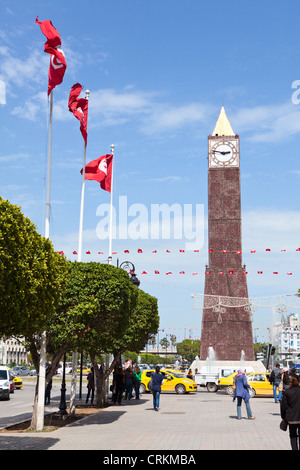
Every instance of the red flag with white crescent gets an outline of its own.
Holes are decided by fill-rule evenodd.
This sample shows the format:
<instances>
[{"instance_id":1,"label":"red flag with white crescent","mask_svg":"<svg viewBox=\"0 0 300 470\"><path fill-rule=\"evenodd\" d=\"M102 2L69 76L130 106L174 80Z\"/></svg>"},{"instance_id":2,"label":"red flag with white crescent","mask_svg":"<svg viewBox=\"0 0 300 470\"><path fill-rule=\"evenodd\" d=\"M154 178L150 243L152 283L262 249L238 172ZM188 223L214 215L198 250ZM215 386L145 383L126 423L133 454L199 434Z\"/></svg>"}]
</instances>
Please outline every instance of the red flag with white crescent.
<instances>
[{"instance_id":1,"label":"red flag with white crescent","mask_svg":"<svg viewBox=\"0 0 300 470\"><path fill-rule=\"evenodd\" d=\"M111 192L111 183L113 160L113 154L107 154L102 156L97 159L92 161L85 166L85 180L94 180L99 182L102 189L107 190L105 191ZM80 173L83 174L83 168Z\"/></svg>"},{"instance_id":2,"label":"red flag with white crescent","mask_svg":"<svg viewBox=\"0 0 300 470\"><path fill-rule=\"evenodd\" d=\"M64 53L61 47L61 40L60 36L58 32L55 28L50 20L39 21L37 16L35 22L40 25L42 33L46 36L47 40L44 47L44 52L49 53L50 55L50 63L48 77L49 77L48 86L48 96L53 89L63 81L64 74L67 66Z\"/></svg>"}]
</instances>

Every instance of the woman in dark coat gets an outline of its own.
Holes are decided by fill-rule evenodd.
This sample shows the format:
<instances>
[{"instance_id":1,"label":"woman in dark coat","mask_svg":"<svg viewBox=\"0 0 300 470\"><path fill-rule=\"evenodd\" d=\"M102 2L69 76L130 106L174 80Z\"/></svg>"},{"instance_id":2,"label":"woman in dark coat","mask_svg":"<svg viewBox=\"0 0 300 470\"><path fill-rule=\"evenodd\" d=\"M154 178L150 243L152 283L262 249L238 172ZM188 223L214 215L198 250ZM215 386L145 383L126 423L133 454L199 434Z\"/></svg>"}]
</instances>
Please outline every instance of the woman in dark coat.
<instances>
[{"instance_id":1,"label":"woman in dark coat","mask_svg":"<svg viewBox=\"0 0 300 470\"><path fill-rule=\"evenodd\" d=\"M291 445L292 450L300 450L300 394L299 377L293 375L290 380L290 388L284 392L283 397L281 403L281 418L288 422L289 428L289 433Z\"/></svg>"}]
</instances>

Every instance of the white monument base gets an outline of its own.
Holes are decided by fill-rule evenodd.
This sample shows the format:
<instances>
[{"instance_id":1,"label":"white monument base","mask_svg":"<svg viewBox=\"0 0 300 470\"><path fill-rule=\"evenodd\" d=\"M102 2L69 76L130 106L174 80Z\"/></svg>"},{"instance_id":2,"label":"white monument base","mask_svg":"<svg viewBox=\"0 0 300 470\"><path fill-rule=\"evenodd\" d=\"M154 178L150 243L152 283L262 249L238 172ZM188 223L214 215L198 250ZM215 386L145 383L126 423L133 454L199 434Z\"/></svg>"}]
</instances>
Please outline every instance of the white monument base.
<instances>
[{"instance_id":1,"label":"white monument base","mask_svg":"<svg viewBox=\"0 0 300 470\"><path fill-rule=\"evenodd\" d=\"M246 369L246 372L250 372L263 373L267 371L262 361L236 361L212 360L206 359L208 360L203 360L195 359L190 367L194 374L196 368L201 373L211 373L218 372L218 368L233 368L231 367L237 368Z\"/></svg>"}]
</instances>

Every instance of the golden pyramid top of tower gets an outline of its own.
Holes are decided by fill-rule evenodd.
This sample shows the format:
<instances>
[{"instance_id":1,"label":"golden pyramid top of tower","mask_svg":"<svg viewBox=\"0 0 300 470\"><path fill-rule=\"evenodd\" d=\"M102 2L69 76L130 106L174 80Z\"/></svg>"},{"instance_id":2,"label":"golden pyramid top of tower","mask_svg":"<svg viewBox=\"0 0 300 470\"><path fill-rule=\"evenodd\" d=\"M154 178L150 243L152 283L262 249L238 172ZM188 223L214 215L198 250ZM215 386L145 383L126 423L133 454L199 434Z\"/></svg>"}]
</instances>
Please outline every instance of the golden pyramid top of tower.
<instances>
[{"instance_id":1,"label":"golden pyramid top of tower","mask_svg":"<svg viewBox=\"0 0 300 470\"><path fill-rule=\"evenodd\" d=\"M225 112L224 106L222 106L220 113L213 132L212 135L215 136L234 136L235 134L232 128Z\"/></svg>"}]
</instances>

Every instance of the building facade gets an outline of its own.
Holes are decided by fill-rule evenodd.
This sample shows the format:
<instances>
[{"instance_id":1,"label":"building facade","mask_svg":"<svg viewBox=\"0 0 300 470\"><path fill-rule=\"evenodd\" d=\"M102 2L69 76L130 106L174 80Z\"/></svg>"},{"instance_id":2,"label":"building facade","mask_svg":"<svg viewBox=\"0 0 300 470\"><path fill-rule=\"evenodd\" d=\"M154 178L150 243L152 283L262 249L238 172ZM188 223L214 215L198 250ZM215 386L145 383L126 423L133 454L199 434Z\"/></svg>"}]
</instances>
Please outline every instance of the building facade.
<instances>
[{"instance_id":1,"label":"building facade","mask_svg":"<svg viewBox=\"0 0 300 470\"><path fill-rule=\"evenodd\" d=\"M9 365L13 363L20 365L24 363L28 363L28 355L27 351L21 341L14 338L10 338L6 340L0 339L0 365Z\"/></svg>"}]
</instances>

